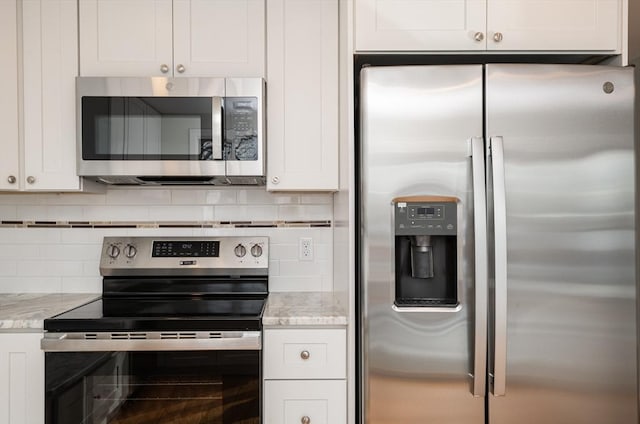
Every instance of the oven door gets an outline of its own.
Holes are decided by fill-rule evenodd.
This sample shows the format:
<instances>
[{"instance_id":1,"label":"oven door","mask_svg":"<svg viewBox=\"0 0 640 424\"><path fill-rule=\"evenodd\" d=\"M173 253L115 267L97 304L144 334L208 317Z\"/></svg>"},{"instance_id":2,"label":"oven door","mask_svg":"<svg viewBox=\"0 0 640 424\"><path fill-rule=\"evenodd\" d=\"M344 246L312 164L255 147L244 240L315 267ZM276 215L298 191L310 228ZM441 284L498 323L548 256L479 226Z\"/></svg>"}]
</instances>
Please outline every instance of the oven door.
<instances>
[{"instance_id":1,"label":"oven door","mask_svg":"<svg viewBox=\"0 0 640 424\"><path fill-rule=\"evenodd\" d=\"M45 352L45 373L46 423L133 423L137 424L167 422L194 423L260 423L261 399L261 340L259 331L239 333L80 333L58 334L47 333L41 344Z\"/></svg>"}]
</instances>

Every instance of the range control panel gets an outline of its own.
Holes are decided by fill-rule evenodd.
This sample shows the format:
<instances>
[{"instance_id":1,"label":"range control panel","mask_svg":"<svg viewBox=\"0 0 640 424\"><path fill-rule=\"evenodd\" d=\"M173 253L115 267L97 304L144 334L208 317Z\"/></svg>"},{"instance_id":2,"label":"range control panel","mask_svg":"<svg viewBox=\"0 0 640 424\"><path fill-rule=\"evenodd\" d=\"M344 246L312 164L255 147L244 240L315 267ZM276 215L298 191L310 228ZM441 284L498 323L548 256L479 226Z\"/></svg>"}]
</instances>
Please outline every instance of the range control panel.
<instances>
[{"instance_id":1,"label":"range control panel","mask_svg":"<svg viewBox=\"0 0 640 424\"><path fill-rule=\"evenodd\" d=\"M101 276L127 275L268 275L268 264L269 242L268 237L104 237L100 265Z\"/></svg>"},{"instance_id":2,"label":"range control panel","mask_svg":"<svg viewBox=\"0 0 640 424\"><path fill-rule=\"evenodd\" d=\"M394 203L395 235L455 235L457 232L457 203L454 201L447 202L441 201L398 201Z\"/></svg>"}]
</instances>

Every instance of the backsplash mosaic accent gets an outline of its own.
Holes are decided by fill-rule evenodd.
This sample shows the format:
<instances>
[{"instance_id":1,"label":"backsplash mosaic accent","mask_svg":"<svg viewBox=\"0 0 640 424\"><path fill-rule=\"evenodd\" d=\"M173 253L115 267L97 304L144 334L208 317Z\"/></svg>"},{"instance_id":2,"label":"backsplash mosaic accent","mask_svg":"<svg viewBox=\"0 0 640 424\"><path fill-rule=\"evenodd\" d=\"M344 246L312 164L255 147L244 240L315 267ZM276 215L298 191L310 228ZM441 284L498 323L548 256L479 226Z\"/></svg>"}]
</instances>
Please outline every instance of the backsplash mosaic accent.
<instances>
[{"instance_id":1,"label":"backsplash mosaic accent","mask_svg":"<svg viewBox=\"0 0 640 424\"><path fill-rule=\"evenodd\" d=\"M299 193L290 194L268 193L262 188L227 188L215 189L171 188L110 188L102 194L0 194L0 292L73 292L96 293L101 291L101 278L97 267L103 236L268 236L270 240L270 291L333 291L333 198L331 194ZM313 238L314 256L312 261L299 261L299 241L300 237Z\"/></svg>"}]
</instances>

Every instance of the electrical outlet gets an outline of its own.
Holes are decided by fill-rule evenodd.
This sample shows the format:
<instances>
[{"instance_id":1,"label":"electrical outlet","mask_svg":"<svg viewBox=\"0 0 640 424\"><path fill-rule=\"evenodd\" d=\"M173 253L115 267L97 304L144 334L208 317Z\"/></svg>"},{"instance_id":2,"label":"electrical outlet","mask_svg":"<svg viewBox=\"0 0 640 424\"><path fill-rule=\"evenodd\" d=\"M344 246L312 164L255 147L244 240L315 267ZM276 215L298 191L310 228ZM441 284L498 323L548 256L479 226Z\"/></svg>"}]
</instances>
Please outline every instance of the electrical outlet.
<instances>
[{"instance_id":1,"label":"electrical outlet","mask_svg":"<svg viewBox=\"0 0 640 424\"><path fill-rule=\"evenodd\" d=\"M309 261L313 260L313 238L303 238L305 237L299 239L299 260L304 261Z\"/></svg>"}]
</instances>

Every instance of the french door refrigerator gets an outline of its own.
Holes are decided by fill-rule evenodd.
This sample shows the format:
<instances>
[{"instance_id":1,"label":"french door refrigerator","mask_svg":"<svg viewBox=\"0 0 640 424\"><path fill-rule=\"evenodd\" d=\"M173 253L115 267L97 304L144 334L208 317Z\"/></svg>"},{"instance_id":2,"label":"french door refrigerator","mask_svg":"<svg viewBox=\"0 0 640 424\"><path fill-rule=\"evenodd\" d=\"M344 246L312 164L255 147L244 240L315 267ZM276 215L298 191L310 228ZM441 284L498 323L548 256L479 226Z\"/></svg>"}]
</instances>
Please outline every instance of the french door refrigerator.
<instances>
[{"instance_id":1,"label":"french door refrigerator","mask_svg":"<svg viewBox=\"0 0 640 424\"><path fill-rule=\"evenodd\" d=\"M475 424L623 424L638 423L637 390L633 101L635 94L632 69L587 65L555 65L492 64L474 65L364 67L360 73L359 195L359 397L362 424Z\"/></svg>"}]
</instances>

